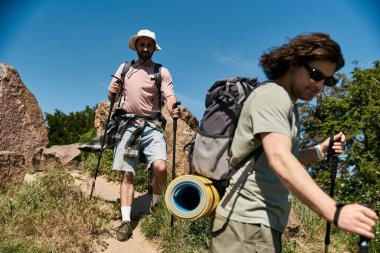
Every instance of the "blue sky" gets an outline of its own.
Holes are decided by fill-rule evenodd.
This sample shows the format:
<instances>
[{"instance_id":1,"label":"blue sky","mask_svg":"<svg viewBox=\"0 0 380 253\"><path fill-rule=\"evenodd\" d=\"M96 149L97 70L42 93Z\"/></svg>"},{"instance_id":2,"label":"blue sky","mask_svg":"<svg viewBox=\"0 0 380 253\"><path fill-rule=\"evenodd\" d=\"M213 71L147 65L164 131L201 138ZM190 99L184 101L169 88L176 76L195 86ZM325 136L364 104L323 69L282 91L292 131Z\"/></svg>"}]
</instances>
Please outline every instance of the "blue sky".
<instances>
[{"instance_id":1,"label":"blue sky","mask_svg":"<svg viewBox=\"0 0 380 253\"><path fill-rule=\"evenodd\" d=\"M176 96L199 120L203 114L205 93L214 81L231 76L257 77L261 80L266 79L258 65L258 60L262 53L273 46L278 46L286 42L288 38L304 33L313 32L326 32L341 45L346 62L342 72L349 74L353 69L352 61L357 60L360 68L370 68L373 62L380 59L380 3L375 0L322 0L318 1L300 0L277 1L273 0L237 0L233 1L221 0L198 0L184 1L168 0L154 1L58 0L0 0L0 62L12 65L17 69L24 83L36 97L43 112L53 113L56 108L66 113L84 110L86 105L95 106L99 101L107 99L107 89L110 79L120 64L126 60L136 59L136 53L130 50L127 45L130 37L136 34L138 30L148 28L156 33L158 43L163 49L154 55L153 59L167 67L172 74Z\"/></svg>"}]
</instances>

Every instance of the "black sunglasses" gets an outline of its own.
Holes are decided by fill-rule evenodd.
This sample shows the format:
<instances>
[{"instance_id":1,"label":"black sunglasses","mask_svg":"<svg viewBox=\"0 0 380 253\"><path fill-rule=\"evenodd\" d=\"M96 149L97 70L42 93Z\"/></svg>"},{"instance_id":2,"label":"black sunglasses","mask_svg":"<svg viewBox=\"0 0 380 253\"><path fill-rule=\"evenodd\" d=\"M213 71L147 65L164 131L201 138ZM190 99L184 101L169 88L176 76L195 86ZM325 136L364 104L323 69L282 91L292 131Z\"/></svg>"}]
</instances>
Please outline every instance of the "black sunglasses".
<instances>
[{"instance_id":1,"label":"black sunglasses","mask_svg":"<svg viewBox=\"0 0 380 253\"><path fill-rule=\"evenodd\" d=\"M303 64L303 65L307 70L311 79L318 82L322 80L324 80L324 84L327 86L331 87L337 84L338 80L333 76L326 77L322 72L317 69L311 67L307 64Z\"/></svg>"}]
</instances>

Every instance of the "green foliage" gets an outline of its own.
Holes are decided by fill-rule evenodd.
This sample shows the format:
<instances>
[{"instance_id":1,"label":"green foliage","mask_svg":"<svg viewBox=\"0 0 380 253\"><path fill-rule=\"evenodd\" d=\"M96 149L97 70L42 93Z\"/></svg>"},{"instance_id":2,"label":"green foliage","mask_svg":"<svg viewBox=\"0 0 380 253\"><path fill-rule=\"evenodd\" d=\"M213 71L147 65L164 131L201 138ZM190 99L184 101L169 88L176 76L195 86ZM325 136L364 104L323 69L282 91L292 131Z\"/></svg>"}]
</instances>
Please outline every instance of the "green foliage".
<instances>
[{"instance_id":1,"label":"green foliage","mask_svg":"<svg viewBox=\"0 0 380 253\"><path fill-rule=\"evenodd\" d=\"M3 253L42 253L47 252L45 253L55 252L51 250L55 247L47 245L40 245L33 240L29 239L26 237L20 237L22 238L17 238L6 241L2 244L0 246L0 251Z\"/></svg>"},{"instance_id":2,"label":"green foliage","mask_svg":"<svg viewBox=\"0 0 380 253\"><path fill-rule=\"evenodd\" d=\"M63 168L56 166L48 169L44 176L38 178L35 182L15 187L8 188L6 192L2 193L0 200L0 252L90 252L94 250L94 239L103 234L108 233L110 220L115 214L112 208L103 203L94 200L90 201L87 195L82 193L81 189L73 184L74 180Z\"/></svg>"},{"instance_id":3,"label":"green foliage","mask_svg":"<svg viewBox=\"0 0 380 253\"><path fill-rule=\"evenodd\" d=\"M97 133L95 127L92 128L88 131L81 135L79 135L79 137L78 142L81 143L85 143L90 141L94 139L97 135Z\"/></svg>"},{"instance_id":4,"label":"green foliage","mask_svg":"<svg viewBox=\"0 0 380 253\"><path fill-rule=\"evenodd\" d=\"M362 70L356 67L353 71L351 79L340 73L341 85L336 87L330 88L326 87L320 96L315 101L303 104L301 110L301 116L303 127L304 147L312 146L330 136L334 130L340 130L344 132L346 136L346 150L345 154L340 156L339 174L337 178L335 196L338 201L345 202L368 202L372 204L375 210L380 211L380 163L380 62L376 61L372 68ZM316 176L316 181L321 185L323 189L327 190L329 186L329 164L325 162L321 166L314 165L309 168Z\"/></svg>"},{"instance_id":5,"label":"green foliage","mask_svg":"<svg viewBox=\"0 0 380 253\"><path fill-rule=\"evenodd\" d=\"M113 160L113 151L109 149L107 149L103 151L98 170L98 175L104 175L106 176L108 180L115 181L119 181L120 179L120 172L112 170ZM82 152L84 159L84 161L79 165L78 169L82 171L89 172L91 176L94 176L95 174L96 169L99 157L99 153L94 153Z\"/></svg>"},{"instance_id":6,"label":"green foliage","mask_svg":"<svg viewBox=\"0 0 380 253\"><path fill-rule=\"evenodd\" d=\"M164 252L171 253L182 252L186 253L201 252L210 252L211 246L211 242L210 229L212 218L208 217L201 218L194 221L189 221L181 219L175 219L173 228L170 224L171 217L162 200L159 203L157 211L151 215L144 217L141 221L141 230L148 239L154 239L160 243L160 247Z\"/></svg>"},{"instance_id":7,"label":"green foliage","mask_svg":"<svg viewBox=\"0 0 380 253\"><path fill-rule=\"evenodd\" d=\"M93 136L95 132L94 127L95 108L87 106L84 110L79 112L72 112L67 115L59 110L55 110L54 114L45 113L45 119L47 124L49 140L49 146L56 145L70 144L79 142L85 140L87 141L91 139L90 136Z\"/></svg>"},{"instance_id":8,"label":"green foliage","mask_svg":"<svg viewBox=\"0 0 380 253\"><path fill-rule=\"evenodd\" d=\"M152 179L151 170L149 169L147 169L147 165L143 163L139 163L137 166L136 171L136 173L134 181L135 190L138 192L143 192L152 193L152 189L151 184Z\"/></svg>"}]
</instances>

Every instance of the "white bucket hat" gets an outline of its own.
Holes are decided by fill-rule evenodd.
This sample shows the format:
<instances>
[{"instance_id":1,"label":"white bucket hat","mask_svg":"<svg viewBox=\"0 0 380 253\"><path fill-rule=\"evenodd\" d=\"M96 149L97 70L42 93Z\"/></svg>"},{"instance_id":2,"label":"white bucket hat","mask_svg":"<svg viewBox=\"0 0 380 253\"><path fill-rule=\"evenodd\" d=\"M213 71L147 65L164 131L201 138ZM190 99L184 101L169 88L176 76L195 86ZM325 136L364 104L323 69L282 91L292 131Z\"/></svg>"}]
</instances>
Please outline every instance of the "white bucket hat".
<instances>
[{"instance_id":1,"label":"white bucket hat","mask_svg":"<svg viewBox=\"0 0 380 253\"><path fill-rule=\"evenodd\" d=\"M140 30L137 35L134 36L130 38L128 45L129 45L129 48L135 51L136 51L136 46L135 48L136 41L138 38L143 37L147 37L153 39L155 43L156 49L155 47L155 51L161 50L161 49L158 45L156 41L155 34L155 33L148 30Z\"/></svg>"}]
</instances>

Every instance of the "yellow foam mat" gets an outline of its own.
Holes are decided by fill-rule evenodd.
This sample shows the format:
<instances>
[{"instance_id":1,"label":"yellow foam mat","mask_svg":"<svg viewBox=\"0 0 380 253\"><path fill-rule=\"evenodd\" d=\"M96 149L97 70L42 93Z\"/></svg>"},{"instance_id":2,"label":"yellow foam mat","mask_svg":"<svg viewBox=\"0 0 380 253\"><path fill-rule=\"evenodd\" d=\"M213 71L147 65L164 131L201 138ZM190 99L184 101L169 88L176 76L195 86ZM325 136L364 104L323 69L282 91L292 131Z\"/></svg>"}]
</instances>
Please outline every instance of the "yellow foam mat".
<instances>
[{"instance_id":1,"label":"yellow foam mat","mask_svg":"<svg viewBox=\"0 0 380 253\"><path fill-rule=\"evenodd\" d=\"M168 186L166 190L165 197L166 206L171 214L179 218L193 220L209 215L215 210L220 200L219 194L216 189L212 184L212 181L205 177L192 175L183 175L174 179Z\"/></svg>"}]
</instances>

